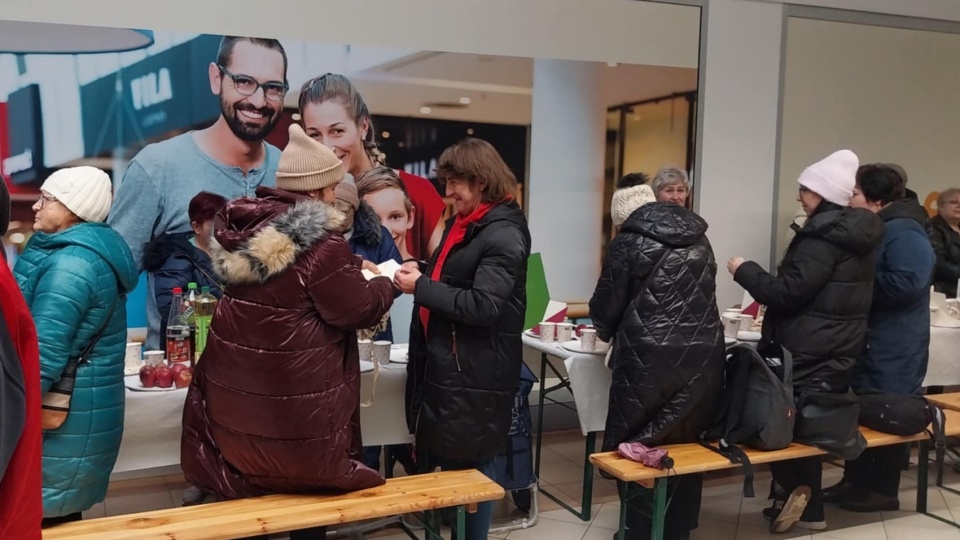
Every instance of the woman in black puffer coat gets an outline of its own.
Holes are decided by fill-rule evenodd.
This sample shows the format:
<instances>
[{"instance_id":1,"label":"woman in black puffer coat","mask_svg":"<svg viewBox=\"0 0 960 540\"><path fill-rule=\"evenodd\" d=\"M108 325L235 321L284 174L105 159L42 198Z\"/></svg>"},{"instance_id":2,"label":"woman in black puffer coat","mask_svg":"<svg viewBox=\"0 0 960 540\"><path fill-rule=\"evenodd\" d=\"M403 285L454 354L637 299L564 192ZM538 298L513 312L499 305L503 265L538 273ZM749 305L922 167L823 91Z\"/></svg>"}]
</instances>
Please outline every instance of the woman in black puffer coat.
<instances>
[{"instance_id":1,"label":"woman in black puffer coat","mask_svg":"<svg viewBox=\"0 0 960 540\"><path fill-rule=\"evenodd\" d=\"M649 203L631 213L611 244L590 307L590 316L601 340L614 340L610 365L613 375L603 449L608 452L624 442L640 442L649 446L694 442L713 420L723 384L724 341L715 294L716 262L706 235L707 224L701 217L674 203ZM664 539L684 539L697 527L703 476L687 475L670 480L673 499L667 511ZM630 506L627 513L628 538L647 538L652 525L641 507Z\"/></svg>"},{"instance_id":2,"label":"woman in black puffer coat","mask_svg":"<svg viewBox=\"0 0 960 540\"><path fill-rule=\"evenodd\" d=\"M864 347L872 298L875 267L874 250L883 238L884 225L877 215L867 210L849 208L859 164L857 156L847 150L841 150L808 168L801 174L798 200L809 217L802 228L793 226L796 233L774 277L756 263L734 258L727 265L736 282L767 308L763 324L763 343L774 342L785 347L793 355L795 399L801 407L811 394L820 399L835 399L839 408L849 391L853 368ZM771 532L785 532L794 526L814 530L826 529L821 488L821 464L819 458L804 458L770 465L776 487L773 506L763 512L772 521ZM822 432L798 410L795 441L807 444L813 444L842 455L846 460L855 459L865 447L857 428L857 413L839 418L831 416L830 425ZM844 441L835 438L845 432ZM839 420L850 424L838 425Z\"/></svg>"}]
</instances>

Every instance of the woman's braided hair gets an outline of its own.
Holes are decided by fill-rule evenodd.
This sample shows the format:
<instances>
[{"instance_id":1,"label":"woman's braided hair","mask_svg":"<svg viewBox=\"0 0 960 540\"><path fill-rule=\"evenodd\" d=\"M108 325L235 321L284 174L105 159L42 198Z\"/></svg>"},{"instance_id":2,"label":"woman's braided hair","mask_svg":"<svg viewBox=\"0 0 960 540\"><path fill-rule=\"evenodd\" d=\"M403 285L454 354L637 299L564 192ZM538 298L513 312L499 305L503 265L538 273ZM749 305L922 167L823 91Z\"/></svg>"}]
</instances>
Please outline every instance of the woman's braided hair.
<instances>
[{"instance_id":1,"label":"woman's braided hair","mask_svg":"<svg viewBox=\"0 0 960 540\"><path fill-rule=\"evenodd\" d=\"M368 123L368 130L362 141L365 152L374 167L386 166L386 155L380 150L375 138L375 129L367 106L362 97L352 82L343 75L327 73L309 80L302 85L298 105L301 115L306 105L313 103L321 103L331 100L336 100L342 104L358 126L365 118Z\"/></svg>"}]
</instances>

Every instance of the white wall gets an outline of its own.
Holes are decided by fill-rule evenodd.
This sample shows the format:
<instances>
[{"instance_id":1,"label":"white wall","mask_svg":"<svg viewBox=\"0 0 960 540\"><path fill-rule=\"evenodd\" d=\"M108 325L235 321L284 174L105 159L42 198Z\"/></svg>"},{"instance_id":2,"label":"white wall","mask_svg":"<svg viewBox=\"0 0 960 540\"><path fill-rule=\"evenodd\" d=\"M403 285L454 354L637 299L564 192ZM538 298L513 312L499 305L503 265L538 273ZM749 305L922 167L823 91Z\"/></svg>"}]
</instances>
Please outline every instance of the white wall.
<instances>
[{"instance_id":1,"label":"white wall","mask_svg":"<svg viewBox=\"0 0 960 540\"><path fill-rule=\"evenodd\" d=\"M711 0L708 10L705 50L707 63L701 74L702 138L695 182L698 186L695 203L699 212L711 226L707 233L718 261L717 294L719 305L725 307L741 301L743 292L726 271L726 261L733 256L741 256L767 266L770 257L773 190L774 186L779 88L782 6L774 3L747 2L738 0Z\"/></svg>"},{"instance_id":2,"label":"white wall","mask_svg":"<svg viewBox=\"0 0 960 540\"><path fill-rule=\"evenodd\" d=\"M796 208L796 178L804 167L840 148L848 148L857 153L862 162L896 162L905 167L909 177L909 187L918 193L922 201L928 194L960 183L956 173L960 133L960 35L792 18L789 22L783 112L778 221L778 253L785 248L784 232Z\"/></svg>"}]
</instances>

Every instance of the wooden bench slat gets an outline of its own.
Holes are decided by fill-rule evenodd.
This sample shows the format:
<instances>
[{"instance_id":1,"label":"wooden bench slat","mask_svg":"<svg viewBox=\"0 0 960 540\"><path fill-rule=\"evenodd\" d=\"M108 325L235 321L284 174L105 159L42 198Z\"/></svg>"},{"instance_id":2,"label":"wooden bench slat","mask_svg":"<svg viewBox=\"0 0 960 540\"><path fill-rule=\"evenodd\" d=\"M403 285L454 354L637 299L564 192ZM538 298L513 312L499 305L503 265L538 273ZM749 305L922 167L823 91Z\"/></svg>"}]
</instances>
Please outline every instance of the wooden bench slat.
<instances>
[{"instance_id":1,"label":"wooden bench slat","mask_svg":"<svg viewBox=\"0 0 960 540\"><path fill-rule=\"evenodd\" d=\"M175 540L226 539L294 530L302 528L351 522L440 508L460 506L501 499L505 495L504 489L477 470L449 471L391 479L384 486L336 496L310 495L273 495L96 519L64 524L44 530L43 540L72 539L83 540L156 539Z\"/></svg>"},{"instance_id":2,"label":"wooden bench slat","mask_svg":"<svg viewBox=\"0 0 960 540\"><path fill-rule=\"evenodd\" d=\"M621 457L615 452L596 453L590 456L590 461L600 469L623 481L647 484L654 479L670 476L697 473L739 467L741 465L731 463L727 458L703 447L696 443L680 444L663 446L674 460L675 468L669 471L651 468ZM825 455L825 452L814 447L797 444L792 444L788 448L774 451L763 451L742 447L752 464L761 464L813 456ZM868 447L875 447L924 440L928 438L925 433L904 437L879 432L861 427L861 432L867 441ZM960 435L960 411L945 410L947 436Z\"/></svg>"},{"instance_id":3,"label":"wooden bench slat","mask_svg":"<svg viewBox=\"0 0 960 540\"><path fill-rule=\"evenodd\" d=\"M928 401L946 410L960 411L960 393L948 393L946 394L939 394L924 396Z\"/></svg>"}]
</instances>

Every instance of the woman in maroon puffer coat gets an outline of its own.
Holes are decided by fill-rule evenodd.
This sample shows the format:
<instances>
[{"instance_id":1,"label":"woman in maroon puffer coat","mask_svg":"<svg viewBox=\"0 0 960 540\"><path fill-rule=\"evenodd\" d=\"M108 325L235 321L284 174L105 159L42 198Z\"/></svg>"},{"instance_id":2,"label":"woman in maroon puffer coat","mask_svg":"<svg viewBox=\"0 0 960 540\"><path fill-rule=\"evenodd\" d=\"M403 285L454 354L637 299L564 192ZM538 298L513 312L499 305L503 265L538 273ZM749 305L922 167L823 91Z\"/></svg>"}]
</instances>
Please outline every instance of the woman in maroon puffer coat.
<instances>
[{"instance_id":1,"label":"woman in maroon puffer coat","mask_svg":"<svg viewBox=\"0 0 960 540\"><path fill-rule=\"evenodd\" d=\"M229 499L276 493L361 490L382 484L383 478L360 463L359 388L359 359L355 330L376 326L390 307L395 293L390 279L377 276L368 282L361 274L360 259L354 256L340 232L344 215L324 202L345 174L335 154L298 132L280 158L276 189L258 187L257 197L234 200L216 216L211 253L215 269L226 282L225 292L213 319L207 345L195 371L184 411L181 464L188 481L204 490Z\"/></svg>"}]
</instances>

